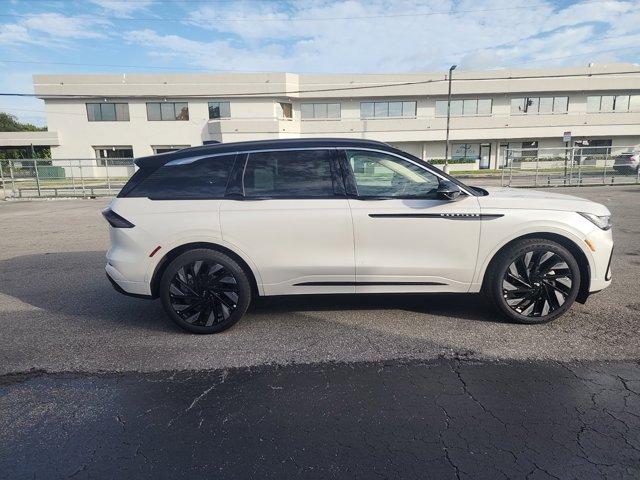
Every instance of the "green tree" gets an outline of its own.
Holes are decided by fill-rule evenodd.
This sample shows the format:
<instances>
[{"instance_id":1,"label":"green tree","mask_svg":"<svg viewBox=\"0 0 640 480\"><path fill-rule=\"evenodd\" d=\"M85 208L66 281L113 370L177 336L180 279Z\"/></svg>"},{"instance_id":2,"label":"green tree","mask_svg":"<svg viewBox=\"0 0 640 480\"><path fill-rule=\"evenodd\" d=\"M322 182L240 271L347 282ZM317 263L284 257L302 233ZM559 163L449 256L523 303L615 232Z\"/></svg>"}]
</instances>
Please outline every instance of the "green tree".
<instances>
[{"instance_id":1,"label":"green tree","mask_svg":"<svg viewBox=\"0 0 640 480\"><path fill-rule=\"evenodd\" d=\"M13 115L4 112L0 112L0 132L10 132L33 131L46 131L48 127L38 127L32 124L19 122L17 118Z\"/></svg>"},{"instance_id":2,"label":"green tree","mask_svg":"<svg viewBox=\"0 0 640 480\"><path fill-rule=\"evenodd\" d=\"M50 147L45 146L26 147L0 147L0 159L12 159L37 158L46 159L51 158ZM46 131L48 127L38 127L32 124L19 122L15 116L4 112L0 112L0 132L25 132L30 131L34 132L41 131Z\"/></svg>"}]
</instances>

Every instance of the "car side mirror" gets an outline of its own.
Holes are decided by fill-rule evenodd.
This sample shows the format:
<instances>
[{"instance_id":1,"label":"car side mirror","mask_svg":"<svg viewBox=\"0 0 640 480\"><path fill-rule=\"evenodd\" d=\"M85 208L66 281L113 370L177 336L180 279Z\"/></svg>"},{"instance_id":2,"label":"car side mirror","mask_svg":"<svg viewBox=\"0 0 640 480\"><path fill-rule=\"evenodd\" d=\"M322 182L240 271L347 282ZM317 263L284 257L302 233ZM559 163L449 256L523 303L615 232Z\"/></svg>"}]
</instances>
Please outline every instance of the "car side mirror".
<instances>
[{"instance_id":1,"label":"car side mirror","mask_svg":"<svg viewBox=\"0 0 640 480\"><path fill-rule=\"evenodd\" d=\"M452 182L447 180L442 180L439 185L437 192L438 198L451 201L458 199L461 193L459 186Z\"/></svg>"}]
</instances>

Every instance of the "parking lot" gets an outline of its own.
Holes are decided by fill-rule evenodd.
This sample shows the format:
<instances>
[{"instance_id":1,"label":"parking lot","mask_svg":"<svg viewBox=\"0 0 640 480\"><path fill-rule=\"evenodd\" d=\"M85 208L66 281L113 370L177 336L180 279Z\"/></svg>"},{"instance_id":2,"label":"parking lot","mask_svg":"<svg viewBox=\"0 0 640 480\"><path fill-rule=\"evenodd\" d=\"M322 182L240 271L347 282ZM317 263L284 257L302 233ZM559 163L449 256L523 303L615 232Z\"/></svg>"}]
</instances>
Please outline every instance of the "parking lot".
<instances>
[{"instance_id":1,"label":"parking lot","mask_svg":"<svg viewBox=\"0 0 640 480\"><path fill-rule=\"evenodd\" d=\"M141 476L175 479L180 472L203 478L220 471L222 478L402 478L639 478L640 470L640 187L634 186L553 189L606 203L614 215L613 286L549 325L521 326L502 322L478 295L436 295L285 297L259 299L237 326L219 335L200 336L183 333L166 318L158 302L125 297L115 292L104 276L104 255L108 245L107 225L99 214L109 199L0 202L0 478L57 477L91 478Z\"/></svg>"}]
</instances>

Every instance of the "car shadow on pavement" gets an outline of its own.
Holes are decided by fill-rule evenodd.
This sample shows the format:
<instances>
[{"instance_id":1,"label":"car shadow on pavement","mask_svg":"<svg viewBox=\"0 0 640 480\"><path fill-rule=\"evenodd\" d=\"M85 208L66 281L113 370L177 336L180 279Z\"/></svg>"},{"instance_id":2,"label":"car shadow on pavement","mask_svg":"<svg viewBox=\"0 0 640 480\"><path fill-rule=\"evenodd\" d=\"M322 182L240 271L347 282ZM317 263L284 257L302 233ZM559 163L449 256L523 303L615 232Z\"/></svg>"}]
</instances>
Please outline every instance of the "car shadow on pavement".
<instances>
[{"instance_id":1,"label":"car shadow on pavement","mask_svg":"<svg viewBox=\"0 0 640 480\"><path fill-rule=\"evenodd\" d=\"M299 311L369 310L402 310L417 313L442 316L467 320L493 322L501 323L505 322L491 307L485 299L479 294L356 294L322 295L302 295L263 297L257 298L250 308L250 313L281 313Z\"/></svg>"},{"instance_id":2,"label":"car shadow on pavement","mask_svg":"<svg viewBox=\"0 0 640 480\"><path fill-rule=\"evenodd\" d=\"M0 261L0 292L45 312L33 311L29 315L35 317L42 315L68 316L91 321L105 320L118 325L161 331L180 331L164 314L160 302L128 297L116 292L105 277L104 268L104 252L100 251L49 253L16 257ZM478 295L363 294L359 295L303 295L257 298L248 312L248 317L299 312L353 310L401 310L432 315L437 315L466 320L493 322L503 322ZM22 316L11 311L11 306L4 305L2 316Z\"/></svg>"}]
</instances>

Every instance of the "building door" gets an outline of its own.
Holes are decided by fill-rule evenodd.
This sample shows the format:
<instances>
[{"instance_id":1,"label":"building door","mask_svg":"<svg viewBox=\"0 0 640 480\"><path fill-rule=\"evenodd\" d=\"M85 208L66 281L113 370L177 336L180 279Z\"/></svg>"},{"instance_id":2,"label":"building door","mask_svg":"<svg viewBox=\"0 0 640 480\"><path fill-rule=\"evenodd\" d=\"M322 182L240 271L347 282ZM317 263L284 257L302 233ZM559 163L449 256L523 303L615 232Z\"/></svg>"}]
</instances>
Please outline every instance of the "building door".
<instances>
[{"instance_id":1,"label":"building door","mask_svg":"<svg viewBox=\"0 0 640 480\"><path fill-rule=\"evenodd\" d=\"M504 168L508 163L509 149L509 144L507 143L501 143L499 147L499 161L500 163L498 167L500 168Z\"/></svg>"},{"instance_id":2,"label":"building door","mask_svg":"<svg viewBox=\"0 0 640 480\"><path fill-rule=\"evenodd\" d=\"M486 169L490 168L491 146L491 144L481 144L480 148L479 161L479 169Z\"/></svg>"}]
</instances>

